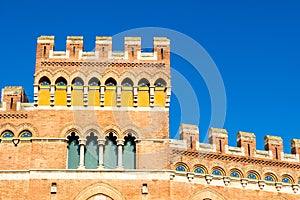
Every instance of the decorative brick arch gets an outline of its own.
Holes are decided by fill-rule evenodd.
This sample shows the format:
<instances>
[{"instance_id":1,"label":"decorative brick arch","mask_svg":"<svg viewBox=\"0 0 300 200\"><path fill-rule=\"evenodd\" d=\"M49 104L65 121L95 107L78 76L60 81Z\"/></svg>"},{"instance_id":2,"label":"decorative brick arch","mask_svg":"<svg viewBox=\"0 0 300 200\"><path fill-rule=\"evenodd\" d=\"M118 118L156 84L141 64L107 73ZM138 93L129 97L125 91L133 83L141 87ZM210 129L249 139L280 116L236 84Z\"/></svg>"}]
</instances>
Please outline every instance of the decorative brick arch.
<instances>
[{"instance_id":1,"label":"decorative brick arch","mask_svg":"<svg viewBox=\"0 0 300 200\"><path fill-rule=\"evenodd\" d=\"M117 189L110 185L105 183L96 183L98 184L94 184L87 187L80 192L79 193L74 199L75 200L86 200L96 195L100 195L102 194L109 197L110 198L116 200L126 200L126 199Z\"/></svg>"},{"instance_id":2,"label":"decorative brick arch","mask_svg":"<svg viewBox=\"0 0 300 200\"><path fill-rule=\"evenodd\" d=\"M72 123L73 124L68 124L63 128L61 129L60 133L60 137L67 138L67 136L71 135L72 132L75 132L77 136L78 135L81 138L83 138L83 134L82 136L83 131L81 130L83 130L81 126L77 125Z\"/></svg>"},{"instance_id":3,"label":"decorative brick arch","mask_svg":"<svg viewBox=\"0 0 300 200\"><path fill-rule=\"evenodd\" d=\"M216 200L227 200L224 196L215 190L210 188L205 188L203 189L198 191L192 194L188 199L191 200L209 199Z\"/></svg>"},{"instance_id":4,"label":"decorative brick arch","mask_svg":"<svg viewBox=\"0 0 300 200\"><path fill-rule=\"evenodd\" d=\"M113 133L113 135L117 137L119 139L121 138L121 134L122 132L120 128L118 126L114 125L108 125L110 126L105 126L107 127L103 128L104 135L107 136L110 134L108 133Z\"/></svg>"},{"instance_id":5,"label":"decorative brick arch","mask_svg":"<svg viewBox=\"0 0 300 200\"><path fill-rule=\"evenodd\" d=\"M38 129L31 124L29 123L23 123L21 124L16 127L17 131L17 135L20 135L23 131L27 130L27 131L31 132L32 136L35 137L39 137L39 134Z\"/></svg>"},{"instance_id":6,"label":"decorative brick arch","mask_svg":"<svg viewBox=\"0 0 300 200\"><path fill-rule=\"evenodd\" d=\"M98 136L99 139L104 139L105 137L105 136L101 128L97 125L90 125L86 126L83 130L83 137L85 138L92 132L94 132L95 135Z\"/></svg>"}]
</instances>

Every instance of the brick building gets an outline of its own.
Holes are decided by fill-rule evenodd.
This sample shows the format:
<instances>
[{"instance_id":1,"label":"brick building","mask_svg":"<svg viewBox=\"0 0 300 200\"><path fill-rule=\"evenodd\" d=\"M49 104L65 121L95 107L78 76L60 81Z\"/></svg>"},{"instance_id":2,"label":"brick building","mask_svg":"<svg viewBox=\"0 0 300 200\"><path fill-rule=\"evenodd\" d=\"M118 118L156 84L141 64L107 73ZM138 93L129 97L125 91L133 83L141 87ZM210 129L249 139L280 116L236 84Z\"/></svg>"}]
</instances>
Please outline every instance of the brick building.
<instances>
[{"instance_id":1,"label":"brick building","mask_svg":"<svg viewBox=\"0 0 300 200\"><path fill-rule=\"evenodd\" d=\"M112 37L96 37L95 52L83 52L83 37L67 37L66 51L54 51L54 36L40 36L37 41L36 62L34 78L34 103L29 103L22 87L3 87L0 112L0 199L51 199L64 200L155 199L219 200L240 199L254 200L261 199L281 200L285 199L292 200L300 199L299 183L300 171L299 157L300 153L300 140L295 139L291 140L292 154L284 154L281 137L265 136L265 151L256 150L256 139L253 133L237 132L237 147L228 146L228 135L225 129L209 128L209 144L199 143L199 130L195 125L182 124L180 128L180 140L169 139L169 110L171 90L170 79L170 41L166 38L154 38L153 50L149 52L142 51L140 37L126 37L124 43L124 52L112 52Z\"/></svg>"}]
</instances>

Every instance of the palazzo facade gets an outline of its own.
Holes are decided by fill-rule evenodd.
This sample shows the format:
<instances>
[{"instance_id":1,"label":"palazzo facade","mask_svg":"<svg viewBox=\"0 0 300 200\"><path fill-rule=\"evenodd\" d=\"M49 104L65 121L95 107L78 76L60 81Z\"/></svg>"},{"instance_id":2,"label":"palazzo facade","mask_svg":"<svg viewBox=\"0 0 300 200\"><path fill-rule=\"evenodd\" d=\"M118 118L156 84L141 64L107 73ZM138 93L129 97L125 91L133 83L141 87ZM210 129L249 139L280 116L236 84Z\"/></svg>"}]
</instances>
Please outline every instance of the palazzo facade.
<instances>
[{"instance_id":1,"label":"palazzo facade","mask_svg":"<svg viewBox=\"0 0 300 200\"><path fill-rule=\"evenodd\" d=\"M29 103L24 89L19 86L8 86L2 89L0 109L0 199L6 200L13 199L99 200L124 199L169 199L206 200L253 199L295 200L300 199L300 165L299 161L300 147L300 140L295 139L291 141L291 154L283 153L282 138L275 136L265 136L265 150L257 150L255 134L246 132L237 132L237 147L228 146L228 134L226 130L217 128L209 128L209 144L199 142L199 131L197 126L183 123L180 128L180 140L169 138L169 112L171 91L170 62L170 40L163 37L153 37L153 49L142 49L140 37L124 37L124 52L113 52L111 37L96 37L94 52L85 52L83 46L83 37L75 36L67 36L66 51L54 51L54 36L40 36L37 40L36 60L34 78L34 101Z\"/></svg>"}]
</instances>

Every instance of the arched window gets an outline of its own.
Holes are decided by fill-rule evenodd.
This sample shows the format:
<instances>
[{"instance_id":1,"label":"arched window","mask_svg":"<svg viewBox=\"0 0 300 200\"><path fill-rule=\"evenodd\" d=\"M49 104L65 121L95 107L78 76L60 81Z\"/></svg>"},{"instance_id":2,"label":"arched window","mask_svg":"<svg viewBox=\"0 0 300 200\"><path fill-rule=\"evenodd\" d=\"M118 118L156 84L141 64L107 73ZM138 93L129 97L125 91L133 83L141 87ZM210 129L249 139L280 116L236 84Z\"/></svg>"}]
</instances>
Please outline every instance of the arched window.
<instances>
[{"instance_id":1,"label":"arched window","mask_svg":"<svg viewBox=\"0 0 300 200\"><path fill-rule=\"evenodd\" d=\"M67 82L65 78L61 77L60 77L55 81L55 85L59 88L61 86L66 86L67 84Z\"/></svg>"},{"instance_id":2,"label":"arched window","mask_svg":"<svg viewBox=\"0 0 300 200\"><path fill-rule=\"evenodd\" d=\"M126 78L122 81L121 85L124 87L132 87L133 86L133 82L130 78Z\"/></svg>"},{"instance_id":3,"label":"arched window","mask_svg":"<svg viewBox=\"0 0 300 200\"><path fill-rule=\"evenodd\" d=\"M100 86L100 82L98 78L94 77L90 79L88 83L89 86Z\"/></svg>"},{"instance_id":4,"label":"arched window","mask_svg":"<svg viewBox=\"0 0 300 200\"><path fill-rule=\"evenodd\" d=\"M83 106L83 87L84 83L82 79L79 77L77 77L73 79L72 84L71 101L71 105L74 106Z\"/></svg>"},{"instance_id":5,"label":"arched window","mask_svg":"<svg viewBox=\"0 0 300 200\"><path fill-rule=\"evenodd\" d=\"M49 78L45 76L44 76L39 80L39 84L40 88L47 87L49 87L51 84L51 82Z\"/></svg>"},{"instance_id":6,"label":"arched window","mask_svg":"<svg viewBox=\"0 0 300 200\"><path fill-rule=\"evenodd\" d=\"M108 86L116 86L117 84L116 80L113 78L112 77L108 78L105 82L105 85Z\"/></svg>"},{"instance_id":7,"label":"arched window","mask_svg":"<svg viewBox=\"0 0 300 200\"><path fill-rule=\"evenodd\" d=\"M189 171L187 165L183 163L177 163L175 166L175 171L182 172L188 172Z\"/></svg>"},{"instance_id":8,"label":"arched window","mask_svg":"<svg viewBox=\"0 0 300 200\"><path fill-rule=\"evenodd\" d=\"M258 172L252 170L248 172L247 171L247 176L246 177L251 180L260 180L260 176Z\"/></svg>"},{"instance_id":9,"label":"arched window","mask_svg":"<svg viewBox=\"0 0 300 200\"><path fill-rule=\"evenodd\" d=\"M100 93L99 91L101 83L100 82L98 78L94 77L90 79L88 83L89 87L88 96L88 106L99 106L100 104Z\"/></svg>"},{"instance_id":10,"label":"arched window","mask_svg":"<svg viewBox=\"0 0 300 200\"><path fill-rule=\"evenodd\" d=\"M67 90L66 92L67 86L67 82L65 78L61 77L60 77L56 80L55 85L56 85L55 96L55 101L54 99L55 106L66 106L67 104Z\"/></svg>"},{"instance_id":11,"label":"arched window","mask_svg":"<svg viewBox=\"0 0 300 200\"><path fill-rule=\"evenodd\" d=\"M136 150L135 137L134 137L130 134L127 135L129 136L125 136L124 139L125 140L123 152L123 165L125 169L135 169L136 167Z\"/></svg>"},{"instance_id":12,"label":"arched window","mask_svg":"<svg viewBox=\"0 0 300 200\"><path fill-rule=\"evenodd\" d=\"M293 184L294 182L293 178L289 175L285 174L286 175L282 175L281 180L281 182L289 184Z\"/></svg>"},{"instance_id":13,"label":"arched window","mask_svg":"<svg viewBox=\"0 0 300 200\"><path fill-rule=\"evenodd\" d=\"M107 169L115 169L117 166L117 145L116 141L117 137L112 134L114 133L109 133L108 137L107 135L106 138L104 152L104 167Z\"/></svg>"},{"instance_id":14,"label":"arched window","mask_svg":"<svg viewBox=\"0 0 300 200\"><path fill-rule=\"evenodd\" d=\"M223 169L219 167L214 167L212 170L212 175L219 176L225 176L225 173Z\"/></svg>"},{"instance_id":15,"label":"arched window","mask_svg":"<svg viewBox=\"0 0 300 200\"><path fill-rule=\"evenodd\" d=\"M93 134L95 133L91 132L89 136L86 137L87 141L86 142L85 161L85 165L86 169L96 169L98 165L99 161L99 154L98 143L97 141L98 137Z\"/></svg>"},{"instance_id":16,"label":"arched window","mask_svg":"<svg viewBox=\"0 0 300 200\"><path fill-rule=\"evenodd\" d=\"M207 174L207 170L204 166L198 165L194 167L194 173L199 174Z\"/></svg>"},{"instance_id":17,"label":"arched window","mask_svg":"<svg viewBox=\"0 0 300 200\"><path fill-rule=\"evenodd\" d=\"M105 82L105 92L104 105L107 106L116 106L116 98L117 100L116 91L116 87L117 83L115 79L111 78L108 78Z\"/></svg>"},{"instance_id":18,"label":"arched window","mask_svg":"<svg viewBox=\"0 0 300 200\"><path fill-rule=\"evenodd\" d=\"M124 107L132 107L133 105L133 82L130 78L126 78L122 81L121 86L122 84L121 102L121 106Z\"/></svg>"},{"instance_id":19,"label":"arched window","mask_svg":"<svg viewBox=\"0 0 300 200\"><path fill-rule=\"evenodd\" d=\"M242 178L243 177L241 171L237 169L231 169L230 171L230 175L228 176L235 178Z\"/></svg>"},{"instance_id":20,"label":"arched window","mask_svg":"<svg viewBox=\"0 0 300 200\"><path fill-rule=\"evenodd\" d=\"M21 132L19 137L22 139L32 138L30 137L32 137L32 133L26 130L27 131L23 131Z\"/></svg>"},{"instance_id":21,"label":"arched window","mask_svg":"<svg viewBox=\"0 0 300 200\"><path fill-rule=\"evenodd\" d=\"M51 83L48 77L45 76L43 77L39 80L39 84L38 99L38 105L44 105L49 106L50 104L50 87Z\"/></svg>"},{"instance_id":22,"label":"arched window","mask_svg":"<svg viewBox=\"0 0 300 200\"><path fill-rule=\"evenodd\" d=\"M70 136L66 137L68 138L68 169L76 169L78 168L80 155L79 150L79 143L78 141L79 137L74 134L76 133L72 132Z\"/></svg>"},{"instance_id":23,"label":"arched window","mask_svg":"<svg viewBox=\"0 0 300 200\"><path fill-rule=\"evenodd\" d=\"M265 174L264 180L268 182L277 182L277 179L275 175L271 173L266 173L268 174Z\"/></svg>"},{"instance_id":24,"label":"arched window","mask_svg":"<svg viewBox=\"0 0 300 200\"><path fill-rule=\"evenodd\" d=\"M79 77L77 77L73 79L72 84L73 87L76 86L74 87L79 86L83 86L84 84L83 80Z\"/></svg>"},{"instance_id":25,"label":"arched window","mask_svg":"<svg viewBox=\"0 0 300 200\"><path fill-rule=\"evenodd\" d=\"M13 132L9 130L4 131L1 135L1 138L5 139L6 138L13 138L14 136Z\"/></svg>"},{"instance_id":26,"label":"arched window","mask_svg":"<svg viewBox=\"0 0 300 200\"><path fill-rule=\"evenodd\" d=\"M156 86L154 87L161 88L165 88L166 86L166 81L161 78L160 78L156 80L154 84Z\"/></svg>"},{"instance_id":27,"label":"arched window","mask_svg":"<svg viewBox=\"0 0 300 200\"><path fill-rule=\"evenodd\" d=\"M141 107L146 107L150 106L150 99L149 88L150 84L148 80L144 78L142 78L138 83L138 106Z\"/></svg>"}]
</instances>

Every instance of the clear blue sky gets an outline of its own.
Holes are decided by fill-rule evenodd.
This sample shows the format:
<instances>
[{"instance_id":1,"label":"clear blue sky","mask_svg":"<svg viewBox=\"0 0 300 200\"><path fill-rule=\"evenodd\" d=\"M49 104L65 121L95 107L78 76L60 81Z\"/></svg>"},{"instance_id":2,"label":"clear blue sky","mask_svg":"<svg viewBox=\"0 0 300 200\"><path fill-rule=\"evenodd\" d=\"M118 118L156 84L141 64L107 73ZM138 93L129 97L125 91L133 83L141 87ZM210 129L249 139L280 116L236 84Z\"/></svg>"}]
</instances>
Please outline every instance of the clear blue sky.
<instances>
[{"instance_id":1,"label":"clear blue sky","mask_svg":"<svg viewBox=\"0 0 300 200\"><path fill-rule=\"evenodd\" d=\"M56 50L64 50L66 35L83 35L85 39L85 50L93 50L95 35L113 35L129 29L141 27L160 27L172 29L183 33L194 39L205 48L217 66L223 79L227 97L227 114L224 126L229 132L229 141L230 145L236 146L236 132L240 130L256 133L258 149L263 149L263 136L267 134L279 135L284 139L285 151L290 152L289 143L292 138L300 138L300 104L300 14L300 3L296 0L280 1L276 0L228 1L219 0L171 1L95 1L84 0L60 1L56 0L48 1L29 1L0 0L0 42L1 46L0 53L1 63L0 84L1 88L7 85L22 85L31 99L33 94L32 88L35 59L36 38L41 35L56 35ZM198 98L201 106L200 110L201 120L199 125L202 141L206 133L211 113L209 95L203 79L199 78L189 80L199 89ZM179 103L173 98L171 117L171 137L175 134L178 125ZM183 59L173 56L172 67L190 69L189 64ZM192 108L180 112L194 112ZM194 123L188 120L182 123Z\"/></svg>"}]
</instances>

